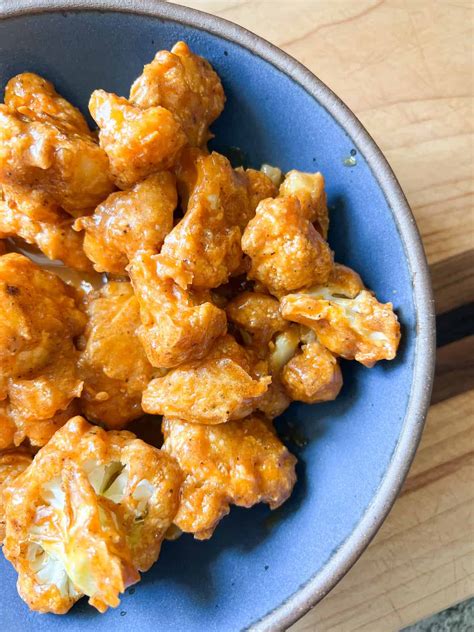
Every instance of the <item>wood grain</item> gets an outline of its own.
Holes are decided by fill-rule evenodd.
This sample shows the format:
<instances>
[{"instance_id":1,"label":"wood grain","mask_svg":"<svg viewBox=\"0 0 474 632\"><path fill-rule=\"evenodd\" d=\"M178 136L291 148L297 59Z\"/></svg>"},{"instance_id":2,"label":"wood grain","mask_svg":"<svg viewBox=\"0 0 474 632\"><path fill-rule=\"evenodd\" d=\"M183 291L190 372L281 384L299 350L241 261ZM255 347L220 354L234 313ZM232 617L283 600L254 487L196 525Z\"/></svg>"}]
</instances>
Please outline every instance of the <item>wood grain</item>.
<instances>
[{"instance_id":1,"label":"wood grain","mask_svg":"<svg viewBox=\"0 0 474 632\"><path fill-rule=\"evenodd\" d=\"M436 305L436 311L440 314L444 313L468 303L474 302L474 248L436 263L431 266L431 276Z\"/></svg>"},{"instance_id":2,"label":"wood grain","mask_svg":"<svg viewBox=\"0 0 474 632\"><path fill-rule=\"evenodd\" d=\"M471 593L474 580L474 540L472 536L474 524L474 488L472 484L474 465L474 425L472 415L474 392L472 391L432 406L427 422L426 430L416 458L402 492L387 520L368 549L348 574L324 601L292 628L293 632L308 632L312 630L346 632L396 630L463 599Z\"/></svg>"},{"instance_id":3,"label":"wood grain","mask_svg":"<svg viewBox=\"0 0 474 632\"><path fill-rule=\"evenodd\" d=\"M402 185L420 228L429 262L444 341L453 340L439 349L433 400L424 436L401 496L371 546L339 585L312 611L293 627L292 632L384 632L398 629L474 594L474 485L473 462L474 436L474 338L463 320L463 307L474 300L473 133L473 4L468 0L254 0L179 0L183 4L225 17L263 36L305 64L350 106L383 150Z\"/></svg>"}]
</instances>

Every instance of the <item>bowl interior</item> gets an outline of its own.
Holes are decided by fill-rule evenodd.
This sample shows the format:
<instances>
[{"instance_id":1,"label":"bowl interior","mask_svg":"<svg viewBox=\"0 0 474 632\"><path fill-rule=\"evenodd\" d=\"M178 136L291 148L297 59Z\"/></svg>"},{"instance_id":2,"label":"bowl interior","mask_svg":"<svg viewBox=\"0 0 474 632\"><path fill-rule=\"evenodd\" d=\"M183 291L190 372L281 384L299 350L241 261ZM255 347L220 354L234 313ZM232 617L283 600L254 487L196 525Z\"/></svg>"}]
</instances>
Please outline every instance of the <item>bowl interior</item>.
<instances>
[{"instance_id":1,"label":"bowl interior","mask_svg":"<svg viewBox=\"0 0 474 632\"><path fill-rule=\"evenodd\" d=\"M330 242L339 261L354 267L382 301L392 301L403 325L403 341L397 360L368 370L359 365L344 363L344 389L336 402L315 406L293 405L279 423L300 460L298 468L299 481L291 501L274 513L260 506L250 510L232 509L209 542L197 542L188 537L164 545L160 560L137 587L128 590L119 608L100 616L83 600L64 618L31 614L15 592L15 574L3 557L0 563L1 586L0 609L5 629L41 630L127 630L131 626L143 630L229 631L245 628L282 603L318 572L350 535L374 497L394 451L402 427L411 386L414 360L415 316L410 275L402 241L384 195L356 145L329 113L292 79L245 48L205 32L172 22L134 14L91 12L60 12L7 19L0 26L0 79L2 87L12 75L30 69L52 80L60 92L86 112L89 93L98 87L127 96L130 84L158 49L168 48L181 38L187 41L192 49L208 58L222 78L228 99L225 111L215 126L214 147L224 153L243 156L248 165L258 168L263 161L285 169L321 170L326 178L331 218ZM355 166L348 166L346 159L355 153Z\"/></svg>"}]
</instances>

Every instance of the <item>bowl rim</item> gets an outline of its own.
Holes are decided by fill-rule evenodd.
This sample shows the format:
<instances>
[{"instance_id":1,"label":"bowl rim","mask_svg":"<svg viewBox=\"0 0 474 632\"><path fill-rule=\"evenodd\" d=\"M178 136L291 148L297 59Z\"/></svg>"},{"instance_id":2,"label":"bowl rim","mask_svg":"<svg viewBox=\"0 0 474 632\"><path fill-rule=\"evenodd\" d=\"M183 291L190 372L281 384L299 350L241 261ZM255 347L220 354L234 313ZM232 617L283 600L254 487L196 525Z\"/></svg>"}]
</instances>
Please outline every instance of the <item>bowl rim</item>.
<instances>
[{"instance_id":1,"label":"bowl rim","mask_svg":"<svg viewBox=\"0 0 474 632\"><path fill-rule=\"evenodd\" d=\"M379 529L396 499L410 467L420 440L430 402L435 362L435 310L428 265L414 217L403 192L389 164L378 146L356 116L327 86L302 64L276 46L254 33L223 18L187 7L158 0L11 0L6 8L0 8L0 19L47 12L71 12L90 11L132 13L182 23L220 37L236 44L268 62L288 76L323 106L345 131L362 154L381 189L394 218L408 263L412 282L417 331L412 385L402 428L388 467L371 502L350 535L323 567L281 604L250 625L248 629L261 632L284 631L312 608L337 584L359 558Z\"/></svg>"}]
</instances>

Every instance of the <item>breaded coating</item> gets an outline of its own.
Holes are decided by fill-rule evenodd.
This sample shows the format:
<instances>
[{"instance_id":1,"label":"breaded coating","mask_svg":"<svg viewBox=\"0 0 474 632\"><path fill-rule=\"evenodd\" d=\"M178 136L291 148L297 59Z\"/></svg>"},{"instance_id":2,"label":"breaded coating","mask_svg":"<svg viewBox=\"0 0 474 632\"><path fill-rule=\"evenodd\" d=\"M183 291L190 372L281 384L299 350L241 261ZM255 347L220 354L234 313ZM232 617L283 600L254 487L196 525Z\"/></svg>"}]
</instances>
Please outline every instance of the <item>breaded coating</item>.
<instances>
[{"instance_id":1,"label":"breaded coating","mask_svg":"<svg viewBox=\"0 0 474 632\"><path fill-rule=\"evenodd\" d=\"M163 50L157 52L153 61L144 66L143 73L136 79L131 88L130 99L134 104L142 108L161 106L169 110L180 123L191 145L202 146L212 137L208 127L218 117L224 108L225 96L220 79L207 60L193 53L183 41L176 43L170 52Z\"/></svg>"},{"instance_id":2,"label":"breaded coating","mask_svg":"<svg viewBox=\"0 0 474 632\"><path fill-rule=\"evenodd\" d=\"M181 151L174 169L174 173L176 177L177 187L180 200L180 205L184 212L186 211L192 192L196 185L198 174L197 162L199 158L203 158L209 155L208 151L204 149L187 145Z\"/></svg>"},{"instance_id":3,"label":"breaded coating","mask_svg":"<svg viewBox=\"0 0 474 632\"><path fill-rule=\"evenodd\" d=\"M2 387L6 387L9 378L25 378L49 364L66 351L73 338L80 334L85 325L86 318L76 305L74 290L66 285L55 275L43 270L23 255L12 253L0 256L0 321L3 325L0 329L0 400L6 396Z\"/></svg>"},{"instance_id":4,"label":"breaded coating","mask_svg":"<svg viewBox=\"0 0 474 632\"><path fill-rule=\"evenodd\" d=\"M173 227L173 212L177 204L177 196L175 178L171 173L164 171L150 176L137 184L132 189L111 194L102 204L97 207L93 215L79 218L74 222L74 230L85 231L84 250L98 272L105 272L124 275L126 267L136 252L141 249L158 253L165 237Z\"/></svg>"},{"instance_id":5,"label":"breaded coating","mask_svg":"<svg viewBox=\"0 0 474 632\"><path fill-rule=\"evenodd\" d=\"M4 104L11 109L21 111L21 108L26 108L31 111L37 120L41 120L44 115L56 120L61 124L70 127L72 131L82 134L91 134L85 118L79 110L57 93L52 83L34 73L26 72L17 75L9 80L5 88Z\"/></svg>"},{"instance_id":6,"label":"breaded coating","mask_svg":"<svg viewBox=\"0 0 474 632\"><path fill-rule=\"evenodd\" d=\"M225 312L204 298L200 303L199 298L183 288L189 281L184 270L180 273L175 267L175 262L162 255L153 255L141 251L133 259L128 269L135 293L139 302L142 325L138 330L138 334L151 364L156 367L165 368L172 368L182 363L203 358L209 351L217 338L226 332L227 322Z\"/></svg>"},{"instance_id":7,"label":"breaded coating","mask_svg":"<svg viewBox=\"0 0 474 632\"><path fill-rule=\"evenodd\" d=\"M4 400L0 400L0 450L5 450L15 445L15 436L17 429L15 422L11 417L8 402L5 398Z\"/></svg>"},{"instance_id":8,"label":"breaded coating","mask_svg":"<svg viewBox=\"0 0 474 632\"><path fill-rule=\"evenodd\" d=\"M68 343L60 354L55 356L53 360L46 366L28 373L28 378L10 379L8 389L9 413L17 428L14 440L15 445L19 445L27 437L33 446L44 446L59 427L65 423L70 416L71 411L69 408L75 398L79 397L82 391L83 383L77 372L77 360L78 354L72 343ZM67 417L63 415L67 410Z\"/></svg>"},{"instance_id":9,"label":"breaded coating","mask_svg":"<svg viewBox=\"0 0 474 632\"><path fill-rule=\"evenodd\" d=\"M2 420L2 448L9 447L6 443L8 435L14 444L19 445L26 436L34 446L46 443L63 420L60 415L82 391L82 383L76 371L77 352L72 341L85 327L86 318L76 305L74 290L66 285L56 276L43 270L21 254L12 253L0 256L0 371L0 398L3 402Z\"/></svg>"},{"instance_id":10,"label":"breaded coating","mask_svg":"<svg viewBox=\"0 0 474 632\"><path fill-rule=\"evenodd\" d=\"M7 202L9 206L28 219L41 222L57 222L58 216L64 213L64 212L51 195L43 190L16 184L3 184L0 188L3 194L3 199Z\"/></svg>"},{"instance_id":11,"label":"breaded coating","mask_svg":"<svg viewBox=\"0 0 474 632\"><path fill-rule=\"evenodd\" d=\"M137 334L140 324L140 317L138 301L129 282L109 282L103 288L87 295L84 302L88 321L84 334L80 339L79 346L82 351L79 363L79 375L84 381L84 386L81 396L81 410L89 419L100 421L110 428L122 427L130 421L143 415L141 404L142 392L153 376L155 371L149 362Z\"/></svg>"},{"instance_id":12,"label":"breaded coating","mask_svg":"<svg viewBox=\"0 0 474 632\"><path fill-rule=\"evenodd\" d=\"M355 298L365 287L359 274L350 268L341 264L335 263L328 280L327 284L331 289L333 293L350 298Z\"/></svg>"},{"instance_id":13,"label":"breaded coating","mask_svg":"<svg viewBox=\"0 0 474 632\"><path fill-rule=\"evenodd\" d=\"M267 286L269 290L276 293L294 290L317 283L324 283L329 276L333 263L332 252L327 244L302 212L300 203L295 196L264 200L258 205L255 216L246 227L242 240L242 249L252 260L249 277L257 280Z\"/></svg>"},{"instance_id":14,"label":"breaded coating","mask_svg":"<svg viewBox=\"0 0 474 632\"><path fill-rule=\"evenodd\" d=\"M92 266L83 249L83 236L75 232L72 227L73 219L64 212L58 211L55 220L40 221L31 219L28 215L23 214L11 199L8 203L0 200L0 238L21 238L29 244L35 245L47 257L52 260L60 260L67 266L83 271L92 271Z\"/></svg>"},{"instance_id":15,"label":"breaded coating","mask_svg":"<svg viewBox=\"0 0 474 632\"><path fill-rule=\"evenodd\" d=\"M10 110L4 105L0 105L0 184L18 186L42 191L50 196L65 211L74 216L82 215L96 206L114 189L109 174L109 166L106 154L89 134L80 134L45 114L38 120L31 111L23 107L20 112Z\"/></svg>"},{"instance_id":16,"label":"breaded coating","mask_svg":"<svg viewBox=\"0 0 474 632\"><path fill-rule=\"evenodd\" d=\"M92 93L89 103L89 109L100 130L99 137L101 147L105 150L110 162L110 168L115 184L122 189L126 189L155 172L171 168L176 162L180 151L186 142L186 137L179 124L168 110L162 107L151 107L145 110L135 106L124 98L101 90L96 90Z\"/></svg>"},{"instance_id":17,"label":"breaded coating","mask_svg":"<svg viewBox=\"0 0 474 632\"><path fill-rule=\"evenodd\" d=\"M281 381L288 395L294 400L305 402L311 404L334 400L342 389L342 375L337 361L332 353L316 341L302 346L301 350L284 365L281 375Z\"/></svg>"},{"instance_id":18,"label":"breaded coating","mask_svg":"<svg viewBox=\"0 0 474 632\"><path fill-rule=\"evenodd\" d=\"M296 459L279 440L270 422L253 414L245 419L215 426L192 424L179 420L163 419L163 430L165 441L162 449L176 458L185 476L181 492L180 506L174 522L182 531L192 533L197 540L210 538L219 521L230 512L230 504L246 507L262 502L269 504L271 509L277 508L289 497L296 481L295 469Z\"/></svg>"},{"instance_id":19,"label":"breaded coating","mask_svg":"<svg viewBox=\"0 0 474 632\"><path fill-rule=\"evenodd\" d=\"M251 212L252 214L245 218L245 224L240 226L243 230L248 222L255 214L256 209L259 203L264 199L277 197L278 189L268 175L263 172L252 169L246 169L245 171L241 168L239 168L235 171L244 173L247 181L247 187Z\"/></svg>"},{"instance_id":20,"label":"breaded coating","mask_svg":"<svg viewBox=\"0 0 474 632\"><path fill-rule=\"evenodd\" d=\"M331 279L324 285L314 287L302 292L285 296L281 302L281 313L286 319L306 325L315 332L319 342L333 353L349 360L356 360L368 367L383 359L390 360L395 357L400 337L400 326L391 303L380 304L371 292L361 288L354 297L359 277L341 265L336 271L333 284Z\"/></svg>"},{"instance_id":21,"label":"breaded coating","mask_svg":"<svg viewBox=\"0 0 474 632\"><path fill-rule=\"evenodd\" d=\"M286 174L284 180L280 186L279 195L285 197L293 195L297 197L300 203L302 212L307 219L312 223L325 240L327 239L329 224L329 220L326 194L324 186L324 178L321 173L308 173L292 170Z\"/></svg>"},{"instance_id":22,"label":"breaded coating","mask_svg":"<svg viewBox=\"0 0 474 632\"><path fill-rule=\"evenodd\" d=\"M206 424L221 424L233 419L240 419L247 416L256 409L259 399L266 391L271 380L269 376L254 379L251 374L251 366L245 350L229 334L216 342L211 352L203 360L183 364L167 373L164 377L156 378L149 383L143 394L142 406L146 412L165 415L169 418L177 418L190 422Z\"/></svg>"},{"instance_id":23,"label":"breaded coating","mask_svg":"<svg viewBox=\"0 0 474 632\"><path fill-rule=\"evenodd\" d=\"M248 199L245 179L234 171L226 157L214 152L208 156L199 156L196 161L197 169L196 183L191 195L185 216L165 238L162 253L184 265L192 276L192 286L198 288L214 288L226 282L230 274L238 268L242 259L241 240L241 232L237 220L248 206Z\"/></svg>"},{"instance_id":24,"label":"breaded coating","mask_svg":"<svg viewBox=\"0 0 474 632\"><path fill-rule=\"evenodd\" d=\"M268 344L276 333L285 329L289 325L281 315L279 309L279 301L272 296L257 292L245 291L234 297L226 306L226 311L228 319L241 330L243 330L251 337L247 341L253 348L266 354L268 351Z\"/></svg>"},{"instance_id":25,"label":"breaded coating","mask_svg":"<svg viewBox=\"0 0 474 632\"><path fill-rule=\"evenodd\" d=\"M259 398L256 408L265 415L265 417L271 420L281 415L291 404L291 400L280 381L280 372L272 370L269 359L255 361L253 368L253 374L257 377L271 375L272 380L263 396ZM266 357L270 357L267 350Z\"/></svg>"},{"instance_id":26,"label":"breaded coating","mask_svg":"<svg viewBox=\"0 0 474 632\"><path fill-rule=\"evenodd\" d=\"M19 449L15 450L11 450L0 453L0 545L2 545L5 535L5 512L3 496L3 491L7 489L19 474L20 474L31 464L33 456L30 452L25 449Z\"/></svg>"},{"instance_id":27,"label":"breaded coating","mask_svg":"<svg viewBox=\"0 0 474 632\"><path fill-rule=\"evenodd\" d=\"M18 588L20 595L32 610L64 614L84 594L89 596L89 602L101 612L120 603L119 596L129 585L140 580L139 571L147 570L158 558L162 541L178 510L182 475L175 461L166 453L152 447L125 431L108 431L89 425L82 417L74 417L56 433L49 443L36 456L32 464L12 482L4 492L6 523L6 533L3 552L18 572Z\"/></svg>"}]
</instances>

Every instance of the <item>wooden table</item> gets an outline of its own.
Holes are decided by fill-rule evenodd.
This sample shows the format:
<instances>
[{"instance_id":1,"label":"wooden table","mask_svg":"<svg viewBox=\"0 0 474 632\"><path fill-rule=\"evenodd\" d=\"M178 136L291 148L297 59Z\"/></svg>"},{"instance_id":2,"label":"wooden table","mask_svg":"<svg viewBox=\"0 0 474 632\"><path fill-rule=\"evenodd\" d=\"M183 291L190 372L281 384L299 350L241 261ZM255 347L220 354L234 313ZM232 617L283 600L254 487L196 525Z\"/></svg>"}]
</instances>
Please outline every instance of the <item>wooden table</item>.
<instances>
[{"instance_id":1,"label":"wooden table","mask_svg":"<svg viewBox=\"0 0 474 632\"><path fill-rule=\"evenodd\" d=\"M473 79L472 70L473 4L467 0L183 0L179 3L227 18L261 35L297 58L333 89L357 115L387 156L409 200L421 232L432 273L438 313L438 363L433 398L424 436L407 481L389 517L367 551L335 589L317 607L293 627L292 631L382 632L396 630L466 598L474 594L474 337L473 333L474 265L472 197L473 181Z\"/></svg>"}]
</instances>

